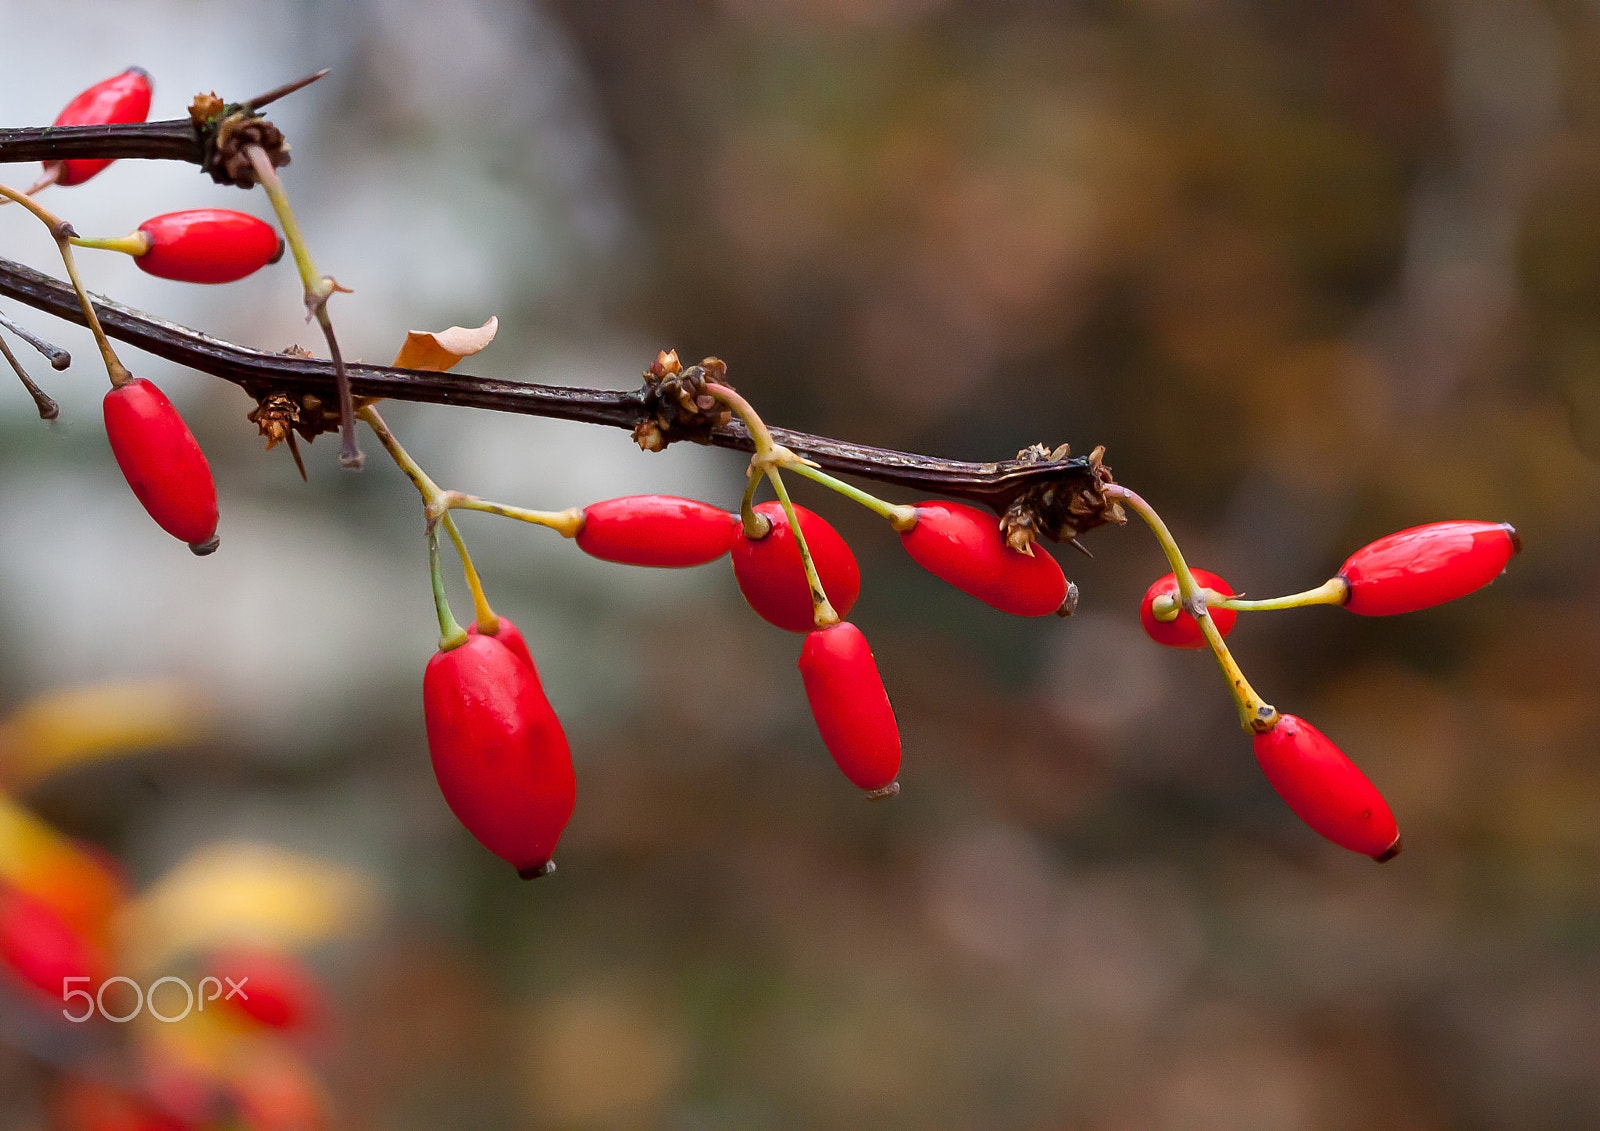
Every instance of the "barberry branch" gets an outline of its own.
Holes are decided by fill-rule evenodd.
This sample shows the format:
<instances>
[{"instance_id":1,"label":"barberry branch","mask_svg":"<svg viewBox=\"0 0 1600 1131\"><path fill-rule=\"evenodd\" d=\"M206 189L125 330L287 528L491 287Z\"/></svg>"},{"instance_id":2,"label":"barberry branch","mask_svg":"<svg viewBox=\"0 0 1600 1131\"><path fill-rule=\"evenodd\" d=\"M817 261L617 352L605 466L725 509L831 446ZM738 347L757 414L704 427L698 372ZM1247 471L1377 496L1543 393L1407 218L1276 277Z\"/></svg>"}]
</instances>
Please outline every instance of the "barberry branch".
<instances>
[{"instance_id":1,"label":"barberry branch","mask_svg":"<svg viewBox=\"0 0 1600 1131\"><path fill-rule=\"evenodd\" d=\"M974 463L869 446L780 428L770 428L774 441L831 473L869 479L918 492L970 500L1001 514L1017 506L1037 517L1036 528L1051 538L1071 538L1111 520L1101 488L1106 482L1105 468L1092 458L1011 459ZM484 379L455 371L445 374L354 363L346 364L355 396L480 408L633 430L650 415L643 390L609 390ZM331 362L263 351L224 341L130 308L100 296L93 296L94 307L108 335L158 357L236 384L260 402L275 393L286 394L304 411L336 403L335 371ZM0 257L0 294L62 319L86 326L86 318L71 287L22 264ZM712 445L749 452L755 447L744 425L735 421L709 429L704 439Z\"/></svg>"}]
</instances>

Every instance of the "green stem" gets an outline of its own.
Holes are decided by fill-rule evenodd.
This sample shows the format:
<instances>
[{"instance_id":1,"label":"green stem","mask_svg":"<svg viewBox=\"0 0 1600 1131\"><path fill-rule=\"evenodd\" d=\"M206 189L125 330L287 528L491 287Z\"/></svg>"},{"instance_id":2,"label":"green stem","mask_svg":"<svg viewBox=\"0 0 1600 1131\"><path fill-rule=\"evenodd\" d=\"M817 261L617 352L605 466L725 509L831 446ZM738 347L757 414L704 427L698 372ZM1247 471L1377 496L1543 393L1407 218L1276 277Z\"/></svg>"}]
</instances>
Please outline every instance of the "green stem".
<instances>
[{"instance_id":1,"label":"green stem","mask_svg":"<svg viewBox=\"0 0 1600 1131\"><path fill-rule=\"evenodd\" d=\"M1209 589L1202 589L1201 594L1208 608L1221 608L1236 611L1271 611L1320 605L1343 605L1348 601L1349 585L1343 578L1335 576L1318 587L1298 593L1275 598L1254 600L1237 597L1229 597ZM1151 606L1158 621L1174 620L1180 611L1179 601L1168 595L1156 599Z\"/></svg>"},{"instance_id":2,"label":"green stem","mask_svg":"<svg viewBox=\"0 0 1600 1131\"><path fill-rule=\"evenodd\" d=\"M764 477L752 467L747 475L747 485L741 501L741 519L744 536L752 540L759 540L767 536L770 531L771 523L766 517L755 512L753 505L754 495Z\"/></svg>"},{"instance_id":3,"label":"green stem","mask_svg":"<svg viewBox=\"0 0 1600 1131\"><path fill-rule=\"evenodd\" d=\"M333 278L320 274L311 258L283 186L266 152L259 145L249 145L246 151L257 179L269 198L294 258L302 281L305 305L309 314L315 317L325 337L334 366L340 413L341 450L340 465L348 470L359 470L365 461L356 440L354 403L348 375L326 307L331 295L342 289Z\"/></svg>"},{"instance_id":4,"label":"green stem","mask_svg":"<svg viewBox=\"0 0 1600 1131\"><path fill-rule=\"evenodd\" d=\"M908 505L898 505L890 503L838 479L802 461L784 461L783 469L793 471L829 488L888 520L897 532L903 533L913 528L917 521L916 508Z\"/></svg>"},{"instance_id":5,"label":"green stem","mask_svg":"<svg viewBox=\"0 0 1600 1131\"><path fill-rule=\"evenodd\" d=\"M120 252L136 258L147 254L151 245L150 237L144 231L137 231L121 237L91 238L71 236L71 241L75 246L93 249Z\"/></svg>"},{"instance_id":6,"label":"green stem","mask_svg":"<svg viewBox=\"0 0 1600 1131\"><path fill-rule=\"evenodd\" d=\"M480 632L489 635L494 635L498 632L499 620L489 603L472 559L452 517L446 511L441 522L457 550L474 603L476 624Z\"/></svg>"},{"instance_id":7,"label":"green stem","mask_svg":"<svg viewBox=\"0 0 1600 1131\"><path fill-rule=\"evenodd\" d=\"M754 458L768 456L779 448L768 429L752 405L731 387L717 382L706 382L706 391L724 402L738 415L750 433L755 449Z\"/></svg>"},{"instance_id":8,"label":"green stem","mask_svg":"<svg viewBox=\"0 0 1600 1131\"><path fill-rule=\"evenodd\" d=\"M1206 639L1235 700L1245 729L1260 732L1271 729L1279 714L1255 692L1232 656L1208 612L1202 592L1170 531L1155 510L1135 492L1119 485L1109 485L1104 490L1105 497L1119 500L1140 516L1155 536L1169 562L1178 584L1182 607L1194 617Z\"/></svg>"},{"instance_id":9,"label":"green stem","mask_svg":"<svg viewBox=\"0 0 1600 1131\"><path fill-rule=\"evenodd\" d=\"M584 514L579 508L569 508L563 511L543 511L512 506L452 491L442 492L438 506L446 511L457 509L470 510L493 514L550 528L568 538L574 538L584 527Z\"/></svg>"},{"instance_id":10,"label":"green stem","mask_svg":"<svg viewBox=\"0 0 1600 1131\"><path fill-rule=\"evenodd\" d=\"M0 183L0 196L21 204L45 225L56 243L71 283L101 354L113 387L120 387L132 380L132 375L122 363L113 350L78 274L70 240L74 233L71 226L24 194Z\"/></svg>"},{"instance_id":11,"label":"green stem","mask_svg":"<svg viewBox=\"0 0 1600 1131\"><path fill-rule=\"evenodd\" d=\"M432 508L441 502L445 494L406 451L389 429L374 406L365 404L358 412L359 417L371 428L388 454L419 490L426 508Z\"/></svg>"},{"instance_id":12,"label":"green stem","mask_svg":"<svg viewBox=\"0 0 1600 1131\"><path fill-rule=\"evenodd\" d=\"M458 553L466 580L473 597L476 622L480 631L492 635L498 631L499 619L490 606L471 556L455 523L448 513L452 493L441 490L408 453L389 429L374 406L366 405L359 411L360 417L373 431L386 451L418 489L422 497L431 533L436 522L442 522Z\"/></svg>"},{"instance_id":13,"label":"green stem","mask_svg":"<svg viewBox=\"0 0 1600 1131\"><path fill-rule=\"evenodd\" d=\"M452 614L446 596L436 529L428 531L430 574L440 631L439 650L448 651L460 646L466 642L467 634Z\"/></svg>"},{"instance_id":14,"label":"green stem","mask_svg":"<svg viewBox=\"0 0 1600 1131\"><path fill-rule=\"evenodd\" d=\"M825 628L839 623L840 618L829 602L805 539L798 517L779 472L776 468L769 468L766 473L772 484L786 515L801 561L807 579L814 610L814 623L816 628Z\"/></svg>"}]
</instances>

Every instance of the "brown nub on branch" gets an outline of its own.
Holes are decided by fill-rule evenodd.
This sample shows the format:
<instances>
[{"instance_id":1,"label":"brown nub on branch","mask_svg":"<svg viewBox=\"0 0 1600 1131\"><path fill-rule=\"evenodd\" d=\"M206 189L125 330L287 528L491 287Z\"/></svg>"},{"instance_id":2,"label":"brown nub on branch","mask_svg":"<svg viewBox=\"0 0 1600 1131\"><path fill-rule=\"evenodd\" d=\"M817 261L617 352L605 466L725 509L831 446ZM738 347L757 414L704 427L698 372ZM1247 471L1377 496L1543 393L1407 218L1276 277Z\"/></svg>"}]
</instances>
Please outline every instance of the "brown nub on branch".
<instances>
[{"instance_id":1,"label":"brown nub on branch","mask_svg":"<svg viewBox=\"0 0 1600 1131\"><path fill-rule=\"evenodd\" d=\"M674 350L661 352L643 375L644 384L640 396L646 415L633 429L633 438L644 451L660 451L673 441L687 440L708 445L715 429L730 423L732 412L707 391L707 382L727 384L727 365L718 358L708 357L684 370Z\"/></svg>"},{"instance_id":2,"label":"brown nub on branch","mask_svg":"<svg viewBox=\"0 0 1600 1131\"><path fill-rule=\"evenodd\" d=\"M1081 533L1107 523L1123 524L1127 519L1119 503L1106 499L1103 489L1115 483L1110 468L1103 463L1104 446L1097 446L1086 459L1090 475L1084 478L1048 482L1027 488L1012 501L1001 516L999 529L1010 547L1020 552L1028 553L1039 534L1055 540L1068 542L1084 553L1089 553L1076 539ZM1031 464L1062 462L1071 458L1070 445L1064 443L1053 450L1042 444L1037 443L1018 452L1018 461Z\"/></svg>"},{"instance_id":3,"label":"brown nub on branch","mask_svg":"<svg viewBox=\"0 0 1600 1131\"><path fill-rule=\"evenodd\" d=\"M260 146L275 169L285 166L290 162L289 146L281 131L269 121L244 110L236 110L210 126L202 169L220 184L230 184L247 189L256 184L257 179L247 152L251 146Z\"/></svg>"}]
</instances>

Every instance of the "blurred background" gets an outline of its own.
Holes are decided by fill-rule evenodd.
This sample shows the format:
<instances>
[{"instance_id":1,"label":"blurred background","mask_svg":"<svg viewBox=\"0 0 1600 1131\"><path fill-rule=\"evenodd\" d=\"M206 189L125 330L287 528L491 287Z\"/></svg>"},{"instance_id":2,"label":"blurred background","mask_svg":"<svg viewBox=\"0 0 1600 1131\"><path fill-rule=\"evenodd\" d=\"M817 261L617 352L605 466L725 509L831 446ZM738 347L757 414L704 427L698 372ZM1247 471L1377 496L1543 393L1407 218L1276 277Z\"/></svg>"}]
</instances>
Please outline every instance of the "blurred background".
<instances>
[{"instance_id":1,"label":"blurred background","mask_svg":"<svg viewBox=\"0 0 1600 1131\"><path fill-rule=\"evenodd\" d=\"M313 1020L274 1029L227 1070L233 1114L252 1127L1558 1128L1600 1124L1600 7L1576 2L1354 0L1340 5L1193 0L988 4L965 0L731 0L673 3L362 0L344 5L0 0L7 58L0 123L47 124L79 89L138 62L156 79L151 119L179 117L197 91L239 99L325 65L333 74L271 110L294 147L285 182L319 267L355 291L331 304L346 355L387 362L407 331L502 319L499 340L461 368L482 376L631 389L659 348L727 359L731 378L774 424L978 461L1040 442L1092 448L1163 513L1193 561L1260 597L1316 585L1371 538L1439 518L1513 521L1527 549L1494 587L1456 604L1386 621L1321 608L1242 618L1233 650L1267 700L1316 722L1387 794L1408 849L1381 869L1311 834L1265 783L1209 658L1157 648L1137 626L1138 597L1168 567L1144 530L1105 528L1061 561L1084 595L1071 621L1009 619L922 573L866 512L797 486L851 540L864 574L854 619L871 639L905 738L902 797L867 806L821 747L794 667L800 644L743 605L725 563L673 573L598 563L549 532L472 514L462 521L493 599L525 631L573 745L580 798L551 879L524 885L455 823L431 779L419 685L436 637L417 497L368 436L365 473L340 473L330 438L307 450L309 486L281 448L264 455L237 388L125 349L125 361L171 394L210 456L222 500L221 552L197 560L144 515L117 473L99 419L104 380L88 335L3 301L4 311L74 351L66 374L26 357L64 412L47 427L9 375L0 381L0 715L22 711L0 744L17 827L73 840L143 932L143 984L241 943L269 947L312 982ZM738 504L743 460L688 444L647 456L618 430L394 403L388 421L441 484L528 507L559 508L642 491ZM83 1089L127 1088L192 1114L200 1054L167 1049L159 1024L71 1030L15 990L0 1005L0 1125L88 1127ZM323 350L288 261L225 288L152 280L119 255L79 253L89 287L161 316L256 347ZM40 198L87 235L120 235L155 213L212 205L271 215L263 195L215 186L188 166L130 162ZM0 209L3 254L61 274L41 226Z\"/></svg>"}]
</instances>

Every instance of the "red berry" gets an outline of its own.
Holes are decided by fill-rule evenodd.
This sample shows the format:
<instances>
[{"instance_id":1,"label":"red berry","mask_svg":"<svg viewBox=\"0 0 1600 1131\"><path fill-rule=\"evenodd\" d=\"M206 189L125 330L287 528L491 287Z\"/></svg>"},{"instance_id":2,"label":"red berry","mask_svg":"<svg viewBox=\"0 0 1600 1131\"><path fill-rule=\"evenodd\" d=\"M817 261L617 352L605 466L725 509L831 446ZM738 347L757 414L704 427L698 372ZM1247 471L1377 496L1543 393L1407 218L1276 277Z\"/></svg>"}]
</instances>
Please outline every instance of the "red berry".
<instances>
[{"instance_id":1,"label":"red berry","mask_svg":"<svg viewBox=\"0 0 1600 1131\"><path fill-rule=\"evenodd\" d=\"M597 503L583 509L584 525L574 539L583 551L600 559L634 565L677 568L706 564L729 552L735 540L738 518L715 506L689 499L660 494L620 498Z\"/></svg>"},{"instance_id":2,"label":"red berry","mask_svg":"<svg viewBox=\"0 0 1600 1131\"><path fill-rule=\"evenodd\" d=\"M188 545L198 555L216 550L217 500L209 465L198 444L173 405L155 385L140 377L109 391L102 402L107 433L117 463L139 501L162 528Z\"/></svg>"},{"instance_id":3,"label":"red berry","mask_svg":"<svg viewBox=\"0 0 1600 1131\"><path fill-rule=\"evenodd\" d=\"M71 988L87 988L93 993L104 976L105 957L97 947L70 926L45 902L8 884L0 884L0 959L25 981L56 1001L62 1001L64 978L89 977L89 981Z\"/></svg>"},{"instance_id":4,"label":"red berry","mask_svg":"<svg viewBox=\"0 0 1600 1131\"><path fill-rule=\"evenodd\" d=\"M1400 833L1390 808L1366 776L1320 731L1296 716L1283 714L1269 732L1255 734L1253 742L1257 759L1270 783L1292 810L1315 831L1340 846L1384 862L1400 852Z\"/></svg>"},{"instance_id":5,"label":"red berry","mask_svg":"<svg viewBox=\"0 0 1600 1131\"><path fill-rule=\"evenodd\" d=\"M1361 615L1389 615L1415 611L1462 597L1492 582L1521 548L1519 536L1509 524L1474 521L1450 521L1419 526L1384 537L1353 554L1338 572L1350 587L1345 607Z\"/></svg>"},{"instance_id":6,"label":"red berry","mask_svg":"<svg viewBox=\"0 0 1600 1131\"><path fill-rule=\"evenodd\" d=\"M311 974L290 954L265 949L236 949L214 955L208 964L208 974L218 979L223 988L223 1004L270 1028L293 1029L314 1023L322 1011L320 989Z\"/></svg>"},{"instance_id":7,"label":"red berry","mask_svg":"<svg viewBox=\"0 0 1600 1131\"><path fill-rule=\"evenodd\" d=\"M543 872L575 807L575 779L567 739L533 672L513 650L490 636L469 634L464 645L434 654L424 674L424 707L430 754L440 790L457 818L482 844L530 878Z\"/></svg>"},{"instance_id":8,"label":"red berry","mask_svg":"<svg viewBox=\"0 0 1600 1131\"><path fill-rule=\"evenodd\" d=\"M1175 574L1169 573L1154 583L1146 592L1140 604L1140 620L1147 634L1158 643L1174 648L1195 649L1207 647L1206 639L1196 619L1188 611L1180 611L1175 619L1168 621L1157 620L1152 604L1158 597L1178 595L1178 586ZM1219 576L1203 569L1190 568L1197 584L1230 597L1236 595L1231 586ZM1210 608L1208 614L1221 635L1226 637L1235 624L1237 613L1230 609Z\"/></svg>"},{"instance_id":9,"label":"red berry","mask_svg":"<svg viewBox=\"0 0 1600 1131\"><path fill-rule=\"evenodd\" d=\"M271 225L249 214L225 209L197 209L160 215L142 223L138 230L146 235L149 248L135 259L140 268L151 275L179 281L212 284L231 282L245 277L281 256L284 244Z\"/></svg>"},{"instance_id":10,"label":"red berry","mask_svg":"<svg viewBox=\"0 0 1600 1131\"><path fill-rule=\"evenodd\" d=\"M532 673L536 682L542 687L537 668L527 644L519 629L507 616L499 615L499 629L490 636L512 651L528 668ZM475 621L468 625L466 630L469 634L478 635L480 631Z\"/></svg>"},{"instance_id":11,"label":"red berry","mask_svg":"<svg viewBox=\"0 0 1600 1131\"><path fill-rule=\"evenodd\" d=\"M792 632L809 632L815 627L813 602L803 566L782 505L774 501L755 506L755 511L771 520L770 533L758 540L744 535L742 524L736 527L732 556L736 582L749 605L768 622ZM847 615L860 593L860 570L846 543L824 519L800 506L794 507L821 583L832 607L841 618Z\"/></svg>"},{"instance_id":12,"label":"red berry","mask_svg":"<svg viewBox=\"0 0 1600 1131\"><path fill-rule=\"evenodd\" d=\"M152 90L149 74L139 67L131 67L124 72L90 87L72 99L54 121L56 126L70 126L141 122L145 121L149 110ZM111 164L111 159L72 159L59 163L61 167L55 183L66 186L82 183Z\"/></svg>"},{"instance_id":13,"label":"red berry","mask_svg":"<svg viewBox=\"0 0 1600 1131\"><path fill-rule=\"evenodd\" d=\"M869 646L859 629L847 621L812 631L807 636L798 662L806 693L822 739L841 770L856 785L865 790L880 790L896 780L901 761L901 744L895 717Z\"/></svg>"},{"instance_id":14,"label":"red berry","mask_svg":"<svg viewBox=\"0 0 1600 1131\"><path fill-rule=\"evenodd\" d=\"M1067 580L1054 558L1037 546L1031 556L1007 546L994 517L972 506L942 501L917 504L917 524L901 534L902 543L913 560L943 580L999 610L1021 616L1041 616L1056 612L1067 597Z\"/></svg>"}]
</instances>

